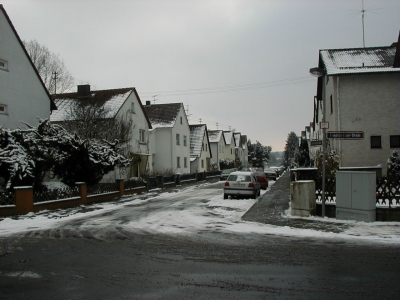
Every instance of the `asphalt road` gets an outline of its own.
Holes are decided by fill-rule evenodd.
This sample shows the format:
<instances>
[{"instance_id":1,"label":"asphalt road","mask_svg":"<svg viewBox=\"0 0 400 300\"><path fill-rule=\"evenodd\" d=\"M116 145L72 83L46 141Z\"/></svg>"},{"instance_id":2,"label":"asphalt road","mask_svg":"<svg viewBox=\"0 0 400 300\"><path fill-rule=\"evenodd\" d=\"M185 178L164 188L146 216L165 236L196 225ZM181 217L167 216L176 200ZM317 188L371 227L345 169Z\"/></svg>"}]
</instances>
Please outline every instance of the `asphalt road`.
<instances>
[{"instance_id":1,"label":"asphalt road","mask_svg":"<svg viewBox=\"0 0 400 300\"><path fill-rule=\"evenodd\" d=\"M96 220L101 219L103 215L74 219L55 228L43 230L39 229L1 239L0 274L0 299L400 299L399 287L400 277L400 258L398 245L375 244L324 239L287 237L273 235L260 237L252 234L232 234L225 232L216 232L214 227L209 231L193 232L191 236L171 235L128 230L122 225L126 220L170 209L184 210L196 205L196 201L206 201L213 195L222 194L222 190L211 188L200 188L191 192L191 201L185 200L186 205L181 205L185 194L169 198L168 204L163 201L153 201L142 206L137 205L130 210L125 207L108 213L107 217L115 221L106 226L96 227Z\"/></svg>"}]
</instances>

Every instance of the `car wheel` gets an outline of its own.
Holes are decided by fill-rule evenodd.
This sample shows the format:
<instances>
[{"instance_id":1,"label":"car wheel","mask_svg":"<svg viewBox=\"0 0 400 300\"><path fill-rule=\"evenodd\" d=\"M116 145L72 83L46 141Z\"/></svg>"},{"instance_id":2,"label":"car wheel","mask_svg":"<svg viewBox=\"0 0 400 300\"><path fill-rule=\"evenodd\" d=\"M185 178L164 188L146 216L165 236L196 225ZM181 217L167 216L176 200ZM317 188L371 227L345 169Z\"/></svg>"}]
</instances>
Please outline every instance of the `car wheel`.
<instances>
[{"instance_id":1,"label":"car wheel","mask_svg":"<svg viewBox=\"0 0 400 300\"><path fill-rule=\"evenodd\" d=\"M228 195L226 194L224 194L224 199L228 199Z\"/></svg>"}]
</instances>

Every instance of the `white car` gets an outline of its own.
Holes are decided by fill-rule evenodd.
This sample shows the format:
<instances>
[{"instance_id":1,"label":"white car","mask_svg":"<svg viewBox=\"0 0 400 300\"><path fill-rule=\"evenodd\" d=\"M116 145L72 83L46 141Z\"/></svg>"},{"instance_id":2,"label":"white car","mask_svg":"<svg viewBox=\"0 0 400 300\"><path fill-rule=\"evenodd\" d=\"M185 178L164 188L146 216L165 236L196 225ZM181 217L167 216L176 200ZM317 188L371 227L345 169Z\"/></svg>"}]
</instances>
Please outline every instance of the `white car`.
<instances>
[{"instance_id":1,"label":"white car","mask_svg":"<svg viewBox=\"0 0 400 300\"><path fill-rule=\"evenodd\" d=\"M256 199L260 194L260 185L255 176L253 172L232 172L229 176L224 185L224 199L227 199L229 196L234 197L250 197Z\"/></svg>"}]
</instances>

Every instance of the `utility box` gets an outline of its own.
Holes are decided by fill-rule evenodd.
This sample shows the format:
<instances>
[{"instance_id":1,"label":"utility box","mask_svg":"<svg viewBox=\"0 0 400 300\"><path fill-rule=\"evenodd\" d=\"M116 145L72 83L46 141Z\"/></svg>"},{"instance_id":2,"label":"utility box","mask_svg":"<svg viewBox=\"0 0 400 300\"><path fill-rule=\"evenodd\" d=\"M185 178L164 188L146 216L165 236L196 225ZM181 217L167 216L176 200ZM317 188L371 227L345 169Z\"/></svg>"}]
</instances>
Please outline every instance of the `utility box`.
<instances>
[{"instance_id":1,"label":"utility box","mask_svg":"<svg viewBox=\"0 0 400 300\"><path fill-rule=\"evenodd\" d=\"M336 218L343 220L354 220L372 222L376 220L376 172L350 171L338 171L336 174Z\"/></svg>"},{"instance_id":2,"label":"utility box","mask_svg":"<svg viewBox=\"0 0 400 300\"><path fill-rule=\"evenodd\" d=\"M304 180L302 181L297 181L291 182L290 186L291 202L291 214L297 216L301 216L305 217L311 215L316 215L316 203L315 186L315 182L312 180Z\"/></svg>"}]
</instances>

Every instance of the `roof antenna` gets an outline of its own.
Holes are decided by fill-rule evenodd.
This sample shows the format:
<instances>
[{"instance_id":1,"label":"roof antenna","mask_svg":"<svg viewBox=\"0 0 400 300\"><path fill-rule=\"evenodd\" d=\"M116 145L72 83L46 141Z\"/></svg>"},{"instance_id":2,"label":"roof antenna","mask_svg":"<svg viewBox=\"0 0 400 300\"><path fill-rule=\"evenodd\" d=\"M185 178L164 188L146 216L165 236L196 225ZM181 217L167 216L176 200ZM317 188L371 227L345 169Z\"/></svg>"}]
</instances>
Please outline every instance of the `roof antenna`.
<instances>
[{"instance_id":1,"label":"roof antenna","mask_svg":"<svg viewBox=\"0 0 400 300\"><path fill-rule=\"evenodd\" d=\"M382 8L373 8L373 6L367 7L369 8L364 9L364 0L362 0L362 7L361 11L358 10L350 14L354 14L354 16L358 16L360 13L362 16L362 24L363 42L363 46L365 49L365 39L364 20L365 12L369 11L367 12L375 13L374 11L381 9Z\"/></svg>"}]
</instances>

